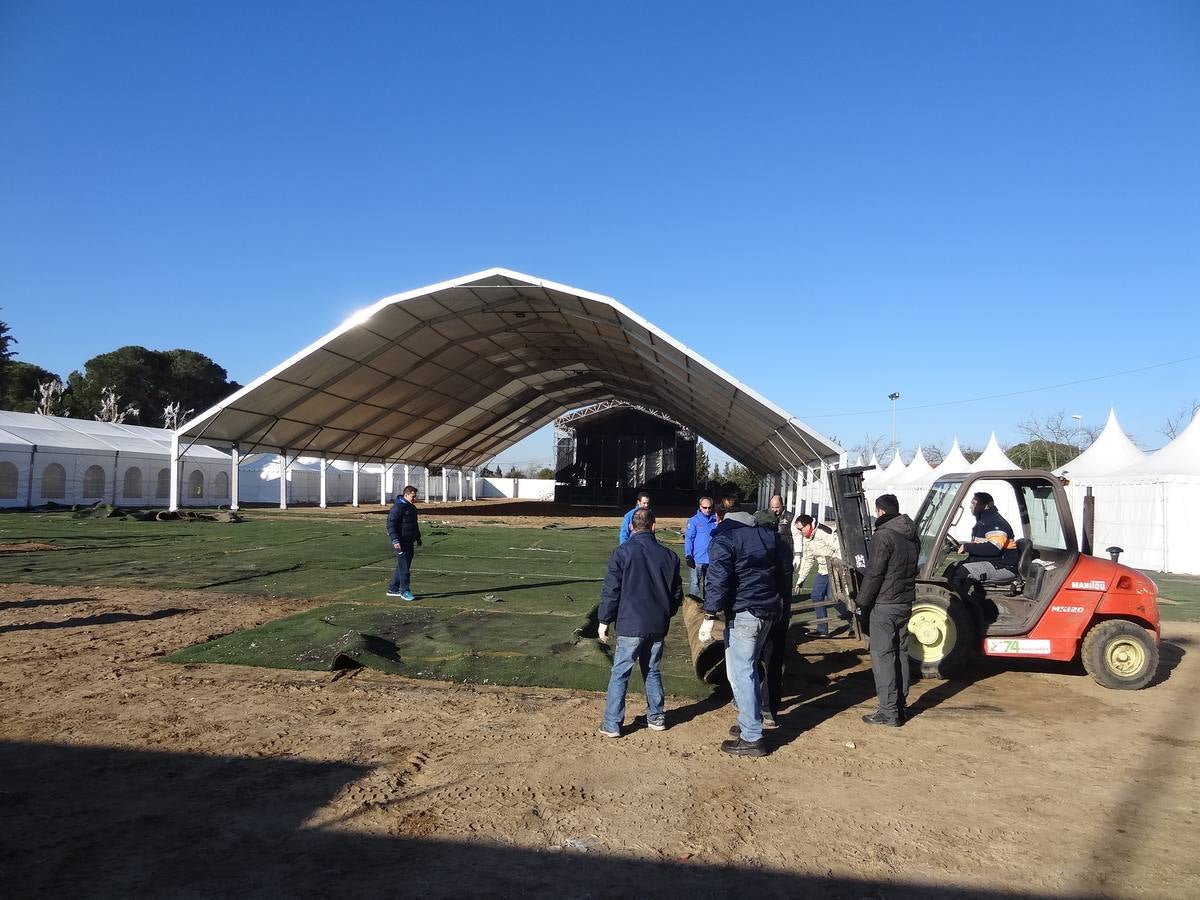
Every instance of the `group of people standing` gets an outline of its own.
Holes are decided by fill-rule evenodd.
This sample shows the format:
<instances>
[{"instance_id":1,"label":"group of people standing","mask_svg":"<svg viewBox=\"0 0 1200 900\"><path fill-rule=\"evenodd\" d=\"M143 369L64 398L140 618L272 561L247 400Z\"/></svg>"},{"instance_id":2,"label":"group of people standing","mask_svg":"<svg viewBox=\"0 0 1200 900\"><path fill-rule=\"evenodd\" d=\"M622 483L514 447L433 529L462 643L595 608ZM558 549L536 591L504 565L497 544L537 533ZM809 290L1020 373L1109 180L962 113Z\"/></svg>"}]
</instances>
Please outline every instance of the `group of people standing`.
<instances>
[{"instance_id":1,"label":"group of people standing","mask_svg":"<svg viewBox=\"0 0 1200 900\"><path fill-rule=\"evenodd\" d=\"M684 532L684 561L689 571L688 594L703 603L704 615L697 639L711 642L718 622L724 622L726 674L737 710L737 720L720 750L735 756L765 756L769 751L762 730L776 727L795 573L797 590L815 565L819 568L812 595L814 602L830 598L827 558L841 554L833 530L802 514L793 521L779 496L771 497L768 510L755 516L739 507L736 496L702 497ZM613 738L621 737L627 688L634 662L639 665L646 687L646 723L653 730L664 730L667 724L659 663L670 621L684 600L679 556L654 538L656 519L645 492L623 519L619 545L610 556L598 612L598 635L603 642L615 628L616 641L601 734ZM876 523L869 563L855 604L870 621L872 667L880 706L862 719L869 724L898 726L904 723L908 687L907 626L914 598L918 545L915 526L907 515L900 515L895 495L883 495L876 501ZM793 560L793 529L804 539L797 567ZM823 608L817 609L819 633L829 631Z\"/></svg>"}]
</instances>

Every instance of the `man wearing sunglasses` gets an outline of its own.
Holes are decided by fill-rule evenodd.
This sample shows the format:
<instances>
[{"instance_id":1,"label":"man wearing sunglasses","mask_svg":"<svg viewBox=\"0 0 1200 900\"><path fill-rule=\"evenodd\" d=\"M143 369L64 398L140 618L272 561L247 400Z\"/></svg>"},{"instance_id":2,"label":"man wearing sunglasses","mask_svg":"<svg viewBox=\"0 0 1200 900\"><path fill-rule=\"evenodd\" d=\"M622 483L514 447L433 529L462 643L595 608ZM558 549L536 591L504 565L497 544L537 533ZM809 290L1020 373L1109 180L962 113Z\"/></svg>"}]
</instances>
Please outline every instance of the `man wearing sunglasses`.
<instances>
[{"instance_id":1,"label":"man wearing sunglasses","mask_svg":"<svg viewBox=\"0 0 1200 900\"><path fill-rule=\"evenodd\" d=\"M712 531L716 524L716 515L713 508L713 497L705 496L700 498L698 511L689 519L685 530L684 545L685 562L690 571L689 596L703 602L706 576L709 562L709 549Z\"/></svg>"}]
</instances>

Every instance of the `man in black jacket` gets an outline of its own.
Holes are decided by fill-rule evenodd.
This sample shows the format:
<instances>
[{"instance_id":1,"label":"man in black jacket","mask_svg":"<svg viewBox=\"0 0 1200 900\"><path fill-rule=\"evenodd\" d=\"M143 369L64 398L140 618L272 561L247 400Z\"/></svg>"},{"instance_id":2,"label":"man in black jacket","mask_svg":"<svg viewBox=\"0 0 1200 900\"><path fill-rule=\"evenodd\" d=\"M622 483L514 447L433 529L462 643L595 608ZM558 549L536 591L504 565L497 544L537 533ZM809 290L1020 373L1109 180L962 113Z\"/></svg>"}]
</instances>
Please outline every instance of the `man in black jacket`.
<instances>
[{"instance_id":1,"label":"man in black jacket","mask_svg":"<svg viewBox=\"0 0 1200 900\"><path fill-rule=\"evenodd\" d=\"M627 687L635 659L639 665L646 691L646 720L650 730L665 730L664 694L659 667L670 620L678 610L683 598L679 559L675 552L659 544L653 533L655 515L650 508L638 508L632 513L630 538L612 551L603 585L598 613L600 641L607 641L610 624L615 623L616 641L605 709L600 734L613 738L620 737L624 716Z\"/></svg>"},{"instance_id":2,"label":"man in black jacket","mask_svg":"<svg viewBox=\"0 0 1200 900\"><path fill-rule=\"evenodd\" d=\"M908 516L900 514L896 495L884 494L877 499L875 528L869 542L867 566L856 601L859 610L869 615L870 658L877 691L878 707L874 713L862 716L863 721L869 724L899 727L904 723L906 699L910 680L909 660L907 649L908 625L914 600L919 548L916 526Z\"/></svg>"},{"instance_id":3,"label":"man in black jacket","mask_svg":"<svg viewBox=\"0 0 1200 900\"><path fill-rule=\"evenodd\" d=\"M768 752L762 737L763 722L760 665L763 649L772 625L782 616L784 599L790 591L791 557L784 550L775 528L758 527L752 515L734 508L724 515L713 536L705 598L705 619L699 631L700 641L710 640L717 614L724 613L726 644L726 672L738 709L738 724L730 731L737 736L720 744L724 752L741 756L763 756Z\"/></svg>"},{"instance_id":4,"label":"man in black jacket","mask_svg":"<svg viewBox=\"0 0 1200 900\"><path fill-rule=\"evenodd\" d=\"M416 547L422 543L415 503L418 491L416 487L409 485L395 498L395 502L387 517L387 529L396 557L396 566L387 591L387 596L400 598L406 601L416 600L410 589L411 564Z\"/></svg>"},{"instance_id":5,"label":"man in black jacket","mask_svg":"<svg viewBox=\"0 0 1200 900\"><path fill-rule=\"evenodd\" d=\"M1012 527L995 507L993 497L989 493L980 491L972 496L971 510L976 519L970 542L959 546L959 552L966 554L968 558L959 567L959 577L982 583L990 581L1011 581L1017 567L1018 553Z\"/></svg>"}]
</instances>

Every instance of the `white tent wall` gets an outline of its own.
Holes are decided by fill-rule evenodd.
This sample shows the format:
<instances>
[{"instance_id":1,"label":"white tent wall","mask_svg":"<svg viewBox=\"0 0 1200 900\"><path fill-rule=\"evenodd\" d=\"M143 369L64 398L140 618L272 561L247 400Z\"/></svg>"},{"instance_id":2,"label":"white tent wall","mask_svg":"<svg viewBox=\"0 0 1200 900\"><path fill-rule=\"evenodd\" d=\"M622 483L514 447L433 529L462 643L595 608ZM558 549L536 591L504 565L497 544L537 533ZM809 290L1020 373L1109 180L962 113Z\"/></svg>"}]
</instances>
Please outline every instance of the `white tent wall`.
<instances>
[{"instance_id":1,"label":"white tent wall","mask_svg":"<svg viewBox=\"0 0 1200 900\"><path fill-rule=\"evenodd\" d=\"M507 498L512 499L527 499L549 501L554 500L555 479L538 479L491 477L479 478L478 495L479 499Z\"/></svg>"}]
</instances>

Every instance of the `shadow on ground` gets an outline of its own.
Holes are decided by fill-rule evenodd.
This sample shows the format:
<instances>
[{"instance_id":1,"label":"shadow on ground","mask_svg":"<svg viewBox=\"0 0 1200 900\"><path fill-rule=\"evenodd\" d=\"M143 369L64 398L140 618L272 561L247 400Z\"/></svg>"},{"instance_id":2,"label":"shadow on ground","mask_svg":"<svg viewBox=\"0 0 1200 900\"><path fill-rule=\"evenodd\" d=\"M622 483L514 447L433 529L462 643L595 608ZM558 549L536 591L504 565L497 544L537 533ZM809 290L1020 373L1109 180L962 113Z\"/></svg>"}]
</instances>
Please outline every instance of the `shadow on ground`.
<instances>
[{"instance_id":1,"label":"shadow on ground","mask_svg":"<svg viewBox=\"0 0 1200 900\"><path fill-rule=\"evenodd\" d=\"M341 789L369 772L368 766L293 760L215 757L25 743L1 743L0 748L0 864L8 896L129 897L420 896L424 898L515 895L557 897L735 896L843 898L925 898L929 900L965 896L963 890L920 883L885 883L852 878L806 876L762 869L612 858L601 853L559 852L428 839L374 837L304 828L305 821ZM1041 898L1041 893L970 889L969 896L992 900Z\"/></svg>"}]
</instances>

